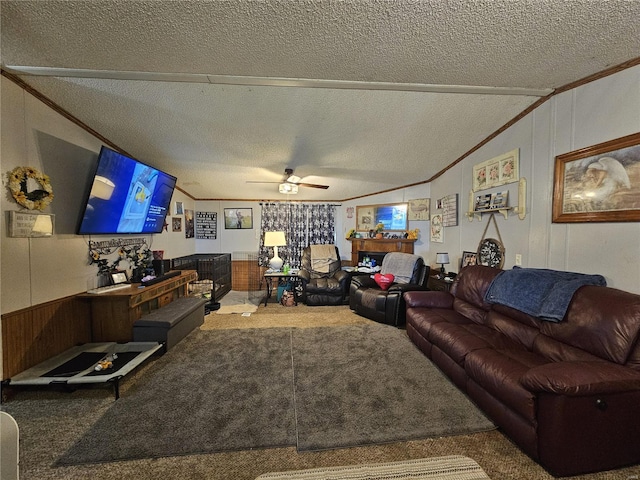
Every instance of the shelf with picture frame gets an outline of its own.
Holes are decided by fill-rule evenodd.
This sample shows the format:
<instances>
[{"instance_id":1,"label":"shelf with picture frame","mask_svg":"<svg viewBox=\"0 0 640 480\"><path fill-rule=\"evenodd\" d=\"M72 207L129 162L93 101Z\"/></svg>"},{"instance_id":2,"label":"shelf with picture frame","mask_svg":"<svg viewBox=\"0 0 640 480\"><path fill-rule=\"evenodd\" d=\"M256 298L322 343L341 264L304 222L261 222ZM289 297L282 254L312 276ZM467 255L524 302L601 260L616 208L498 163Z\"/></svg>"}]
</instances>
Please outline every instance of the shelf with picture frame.
<instances>
[{"instance_id":1,"label":"shelf with picture frame","mask_svg":"<svg viewBox=\"0 0 640 480\"><path fill-rule=\"evenodd\" d=\"M518 202L517 206L508 206L509 196L509 190L499 190L492 193L480 194L472 189L469 194L469 206L466 215L470 222L476 219L481 222L483 214L488 213L499 213L507 220L511 211L516 213L521 221L526 217L526 179L522 176L518 182L517 198Z\"/></svg>"}]
</instances>

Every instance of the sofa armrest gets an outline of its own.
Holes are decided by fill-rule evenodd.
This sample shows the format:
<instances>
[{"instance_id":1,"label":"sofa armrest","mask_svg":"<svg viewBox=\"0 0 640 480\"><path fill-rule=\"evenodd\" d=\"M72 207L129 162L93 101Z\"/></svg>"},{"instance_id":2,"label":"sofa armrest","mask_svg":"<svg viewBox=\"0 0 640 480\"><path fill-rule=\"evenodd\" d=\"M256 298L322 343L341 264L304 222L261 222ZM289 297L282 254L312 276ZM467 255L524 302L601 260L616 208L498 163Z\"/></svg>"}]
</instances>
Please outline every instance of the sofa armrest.
<instances>
[{"instance_id":1,"label":"sofa armrest","mask_svg":"<svg viewBox=\"0 0 640 480\"><path fill-rule=\"evenodd\" d=\"M308 283L311 277L310 272L305 269L300 269L298 272L297 277L302 280L304 284Z\"/></svg>"},{"instance_id":2,"label":"sofa armrest","mask_svg":"<svg viewBox=\"0 0 640 480\"><path fill-rule=\"evenodd\" d=\"M418 291L405 292L404 297L407 308L453 308L453 302L454 298L453 295L448 292L440 291Z\"/></svg>"},{"instance_id":3,"label":"sofa armrest","mask_svg":"<svg viewBox=\"0 0 640 480\"><path fill-rule=\"evenodd\" d=\"M359 275L351 277L351 285L358 287L370 288L379 287L375 281L370 274L362 274L364 275Z\"/></svg>"},{"instance_id":4,"label":"sofa armrest","mask_svg":"<svg viewBox=\"0 0 640 480\"><path fill-rule=\"evenodd\" d=\"M607 394L624 392L636 390L640 390L640 372L617 364L602 362L574 361L576 362L555 362L535 367L526 372L520 379L521 385L531 392L544 392L570 396L582 396L594 394Z\"/></svg>"},{"instance_id":5,"label":"sofa armrest","mask_svg":"<svg viewBox=\"0 0 640 480\"><path fill-rule=\"evenodd\" d=\"M388 291L391 292L397 293L401 295L406 292L415 291L427 291L427 288L417 284L409 283L394 283L389 287Z\"/></svg>"}]
</instances>

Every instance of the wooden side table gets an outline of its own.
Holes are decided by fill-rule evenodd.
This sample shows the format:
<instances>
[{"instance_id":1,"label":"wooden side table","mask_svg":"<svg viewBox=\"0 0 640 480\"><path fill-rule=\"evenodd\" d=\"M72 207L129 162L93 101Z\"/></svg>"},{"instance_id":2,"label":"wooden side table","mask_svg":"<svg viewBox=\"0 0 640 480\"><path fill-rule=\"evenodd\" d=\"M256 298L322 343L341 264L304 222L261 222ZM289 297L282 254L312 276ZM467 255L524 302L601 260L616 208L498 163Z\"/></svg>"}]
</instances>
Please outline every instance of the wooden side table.
<instances>
[{"instance_id":1,"label":"wooden side table","mask_svg":"<svg viewBox=\"0 0 640 480\"><path fill-rule=\"evenodd\" d=\"M450 288L453 283L453 280L447 280L438 278L435 276L429 276L427 286L428 290L438 291L442 291L449 292Z\"/></svg>"},{"instance_id":2,"label":"wooden side table","mask_svg":"<svg viewBox=\"0 0 640 480\"><path fill-rule=\"evenodd\" d=\"M285 274L281 272L264 273L263 277L266 283L267 290L266 295L264 302L266 308L268 300L271 296L274 289L274 279L276 280L275 285L275 290L283 282L291 281L294 285L294 293L295 291L295 287L299 282L298 278L297 271L296 271ZM262 281L261 283L260 289L262 289Z\"/></svg>"}]
</instances>

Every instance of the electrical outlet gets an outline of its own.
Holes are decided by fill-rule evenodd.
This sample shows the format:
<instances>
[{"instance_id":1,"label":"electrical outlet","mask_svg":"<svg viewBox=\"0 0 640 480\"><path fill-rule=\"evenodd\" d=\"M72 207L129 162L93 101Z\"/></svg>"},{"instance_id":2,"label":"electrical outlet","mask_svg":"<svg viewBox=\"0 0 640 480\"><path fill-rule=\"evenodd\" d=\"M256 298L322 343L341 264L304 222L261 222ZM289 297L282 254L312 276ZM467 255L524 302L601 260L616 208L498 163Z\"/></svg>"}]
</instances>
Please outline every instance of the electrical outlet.
<instances>
[{"instance_id":1,"label":"electrical outlet","mask_svg":"<svg viewBox=\"0 0 640 480\"><path fill-rule=\"evenodd\" d=\"M515 255L515 265L517 266L521 266L522 264L522 255L518 253L518 254Z\"/></svg>"}]
</instances>

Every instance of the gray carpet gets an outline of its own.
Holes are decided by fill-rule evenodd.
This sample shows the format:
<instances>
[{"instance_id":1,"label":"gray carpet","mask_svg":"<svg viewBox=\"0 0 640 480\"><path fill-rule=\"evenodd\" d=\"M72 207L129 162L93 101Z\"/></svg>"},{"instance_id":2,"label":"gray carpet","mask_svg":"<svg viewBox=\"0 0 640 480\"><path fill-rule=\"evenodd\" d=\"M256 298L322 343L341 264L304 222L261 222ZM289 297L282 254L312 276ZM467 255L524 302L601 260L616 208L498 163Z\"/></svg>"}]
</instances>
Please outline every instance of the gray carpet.
<instances>
[{"instance_id":1,"label":"gray carpet","mask_svg":"<svg viewBox=\"0 0 640 480\"><path fill-rule=\"evenodd\" d=\"M288 328L196 331L154 363L152 368L93 425L58 461L58 466L283 446L298 446L298 450L316 450L474 432L493 428L492 424L412 345L403 331L379 324L305 329Z\"/></svg>"}]
</instances>

